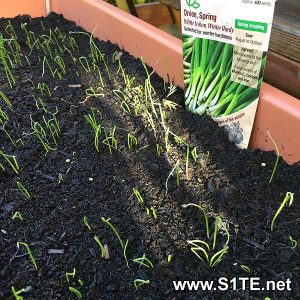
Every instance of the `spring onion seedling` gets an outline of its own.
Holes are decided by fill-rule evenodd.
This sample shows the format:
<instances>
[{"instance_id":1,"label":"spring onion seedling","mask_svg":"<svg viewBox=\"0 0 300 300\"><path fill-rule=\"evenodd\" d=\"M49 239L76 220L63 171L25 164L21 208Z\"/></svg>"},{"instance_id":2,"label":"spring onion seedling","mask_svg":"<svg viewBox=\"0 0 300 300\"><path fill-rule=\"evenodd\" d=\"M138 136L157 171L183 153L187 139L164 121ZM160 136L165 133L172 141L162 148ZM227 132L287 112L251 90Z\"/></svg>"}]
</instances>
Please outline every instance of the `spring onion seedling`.
<instances>
[{"instance_id":1,"label":"spring onion seedling","mask_svg":"<svg viewBox=\"0 0 300 300\"><path fill-rule=\"evenodd\" d=\"M153 268L153 264L149 259L145 257L145 253L143 256L139 258L133 259L133 262L142 265L140 266L144 266L148 268Z\"/></svg>"},{"instance_id":2,"label":"spring onion seedling","mask_svg":"<svg viewBox=\"0 0 300 300\"><path fill-rule=\"evenodd\" d=\"M152 212L154 219L157 219L157 215L156 211L153 206L149 209L152 211Z\"/></svg>"},{"instance_id":3,"label":"spring onion seedling","mask_svg":"<svg viewBox=\"0 0 300 300\"><path fill-rule=\"evenodd\" d=\"M182 205L183 208L186 208L191 206L199 208L203 214L205 222L206 234L206 235L209 240L210 234L210 232L208 222L208 217L206 212L204 208L199 205L191 203L187 204Z\"/></svg>"},{"instance_id":4,"label":"spring onion seedling","mask_svg":"<svg viewBox=\"0 0 300 300\"><path fill-rule=\"evenodd\" d=\"M293 249L297 248L298 244L298 241L292 238L292 236L290 236L289 239L291 244L291 248Z\"/></svg>"},{"instance_id":5,"label":"spring onion seedling","mask_svg":"<svg viewBox=\"0 0 300 300\"><path fill-rule=\"evenodd\" d=\"M43 62L43 66L42 77L44 77L45 71L45 64L46 64L50 72L52 77L55 78L55 70L54 72L50 64L49 63L49 62L46 56L44 56Z\"/></svg>"},{"instance_id":6,"label":"spring onion seedling","mask_svg":"<svg viewBox=\"0 0 300 300\"><path fill-rule=\"evenodd\" d=\"M226 245L219 251L214 254L210 257L209 258L209 254L211 250L209 245L205 242L201 240L188 240L187 243L191 246L191 250L201 261L205 263L206 261L210 267L214 267L215 266L221 262L223 257L228 251L228 246Z\"/></svg>"},{"instance_id":7,"label":"spring onion seedling","mask_svg":"<svg viewBox=\"0 0 300 300\"><path fill-rule=\"evenodd\" d=\"M240 265L240 268L247 273L251 273L251 271L249 267L245 265Z\"/></svg>"},{"instance_id":8,"label":"spring onion seedling","mask_svg":"<svg viewBox=\"0 0 300 300\"><path fill-rule=\"evenodd\" d=\"M69 281L69 277L70 277L74 278L76 274L76 270L74 267L72 272L66 272L65 274L66 280L69 284L70 279Z\"/></svg>"},{"instance_id":9,"label":"spring onion seedling","mask_svg":"<svg viewBox=\"0 0 300 300\"><path fill-rule=\"evenodd\" d=\"M88 73L91 71L91 70L89 62L87 58L83 56L81 57L79 57L79 61L81 65L87 74Z\"/></svg>"},{"instance_id":10,"label":"spring onion seedling","mask_svg":"<svg viewBox=\"0 0 300 300\"><path fill-rule=\"evenodd\" d=\"M0 99L2 99L6 105L10 107L11 108L12 108L12 104L11 102L5 94L1 91L0 92Z\"/></svg>"},{"instance_id":11,"label":"spring onion seedling","mask_svg":"<svg viewBox=\"0 0 300 300\"><path fill-rule=\"evenodd\" d=\"M167 262L168 260L168 264L170 264L172 259L172 255L168 255Z\"/></svg>"},{"instance_id":12,"label":"spring onion seedling","mask_svg":"<svg viewBox=\"0 0 300 300\"><path fill-rule=\"evenodd\" d=\"M6 136L14 147L17 147L17 144L16 143L12 138L9 132L6 130L5 126L7 123L8 122L3 122L1 119L1 111L0 113L0 126L2 123L2 130L5 134ZM1 110L1 107L0 109Z\"/></svg>"},{"instance_id":13,"label":"spring onion seedling","mask_svg":"<svg viewBox=\"0 0 300 300\"><path fill-rule=\"evenodd\" d=\"M100 248L101 252L101 257L103 258L105 255L105 251L104 247L101 242L99 238L96 236L94 236L94 239Z\"/></svg>"},{"instance_id":14,"label":"spring onion seedling","mask_svg":"<svg viewBox=\"0 0 300 300\"><path fill-rule=\"evenodd\" d=\"M223 256L227 253L229 248L228 245L230 237L229 233L225 224L220 217L216 217L214 224L212 248L207 242L199 239L197 240L188 240L187 243L191 246L191 250L202 262L207 263L209 267L213 267L222 261ZM222 229L226 232L227 239L225 244L220 251L215 252L217 240L217 233L219 229ZM208 219L207 215L205 211L201 206L191 203L186 205L181 206L185 208L190 206L194 206L198 208L202 211L204 215L206 231L207 239L210 240L210 235L209 230Z\"/></svg>"},{"instance_id":15,"label":"spring onion seedling","mask_svg":"<svg viewBox=\"0 0 300 300\"><path fill-rule=\"evenodd\" d=\"M117 148L117 142L115 138L115 135L116 127L115 125L111 132L109 136L104 128L105 139L103 140L103 144L105 144L107 146L111 156L112 156L112 152L113 148L115 151Z\"/></svg>"},{"instance_id":16,"label":"spring onion seedling","mask_svg":"<svg viewBox=\"0 0 300 300\"><path fill-rule=\"evenodd\" d=\"M23 221L23 218L20 212L18 211L16 211L12 217L13 220L18 219L22 221Z\"/></svg>"},{"instance_id":17,"label":"spring onion seedling","mask_svg":"<svg viewBox=\"0 0 300 300\"><path fill-rule=\"evenodd\" d=\"M4 153L0 150L0 157L4 157L3 158L10 166L15 173L18 174L19 169L19 165L17 159L14 155L12 156L8 155ZM4 171L6 170L2 163L0 163L0 168Z\"/></svg>"},{"instance_id":18,"label":"spring onion seedling","mask_svg":"<svg viewBox=\"0 0 300 300\"><path fill-rule=\"evenodd\" d=\"M82 299L83 298L81 292L77 289L73 287L69 286L69 291L73 293L78 297L76 298Z\"/></svg>"},{"instance_id":19,"label":"spring onion seedling","mask_svg":"<svg viewBox=\"0 0 300 300\"><path fill-rule=\"evenodd\" d=\"M59 138L60 134L60 128L59 123L56 117L58 110L56 110L56 112L52 114L53 113L48 113L53 117L47 121L44 115L43 117L44 127L41 123L33 121L32 117L30 115L31 121L31 126L33 130L33 134L37 137L44 149L46 153L50 150L55 150L55 149L51 147L50 139L52 139L52 141L56 146L57 144L57 139Z\"/></svg>"},{"instance_id":20,"label":"spring onion seedling","mask_svg":"<svg viewBox=\"0 0 300 300\"><path fill-rule=\"evenodd\" d=\"M284 207L286 205L291 206L293 202L294 197L294 193L288 192L287 192L285 197L280 206L276 212L272 220L271 225L271 231L273 231L274 227L274 225L275 221L280 213Z\"/></svg>"},{"instance_id":21,"label":"spring onion seedling","mask_svg":"<svg viewBox=\"0 0 300 300\"><path fill-rule=\"evenodd\" d=\"M85 100L82 102L79 103L85 103L90 97L94 97L97 98L101 96L104 97L104 94L103 93L99 93L98 90L101 89L100 87L95 90L93 87L88 87L90 88L87 88L85 92L86 96Z\"/></svg>"},{"instance_id":22,"label":"spring onion seedling","mask_svg":"<svg viewBox=\"0 0 300 300\"><path fill-rule=\"evenodd\" d=\"M12 285L11 291L12 289L12 293L16 300L22 300L24 299L23 296L19 295L21 294L24 293L27 293L31 291L32 290L32 286L29 286L25 288L19 289L21 290L16 291L16 290Z\"/></svg>"},{"instance_id":23,"label":"spring onion seedling","mask_svg":"<svg viewBox=\"0 0 300 300\"><path fill-rule=\"evenodd\" d=\"M148 285L150 284L150 280L135 279L134 281L134 285L136 289L136 290L141 286L146 284Z\"/></svg>"},{"instance_id":24,"label":"spring onion seedling","mask_svg":"<svg viewBox=\"0 0 300 300\"><path fill-rule=\"evenodd\" d=\"M89 230L90 232L91 230L91 225L90 227L88 219L85 215L83 218L84 225L85 224Z\"/></svg>"},{"instance_id":25,"label":"spring onion seedling","mask_svg":"<svg viewBox=\"0 0 300 300\"><path fill-rule=\"evenodd\" d=\"M20 54L21 48L19 42L18 44L18 39L12 24L11 25L11 21L9 19L8 25L5 30L7 34L8 33L11 37L12 42L13 40L14 46L14 50L11 46L11 50L13 55L15 59L15 63L17 64L21 64L21 59Z\"/></svg>"},{"instance_id":26,"label":"spring onion seedling","mask_svg":"<svg viewBox=\"0 0 300 300\"><path fill-rule=\"evenodd\" d=\"M157 156L160 156L161 154L161 146L158 144L156 144L156 150Z\"/></svg>"},{"instance_id":27,"label":"spring onion seedling","mask_svg":"<svg viewBox=\"0 0 300 300\"><path fill-rule=\"evenodd\" d=\"M82 285L83 287L84 283L82 279L78 279L78 283L79 283L81 287Z\"/></svg>"},{"instance_id":28,"label":"spring onion seedling","mask_svg":"<svg viewBox=\"0 0 300 300\"><path fill-rule=\"evenodd\" d=\"M2 34L0 32L0 60L4 68L4 71L9 84L12 89L13 86L16 82L11 70L12 64L11 66L11 61L8 53L5 47L5 41Z\"/></svg>"},{"instance_id":29,"label":"spring onion seedling","mask_svg":"<svg viewBox=\"0 0 300 300\"><path fill-rule=\"evenodd\" d=\"M30 194L23 184L19 181L16 182L18 188L24 196L28 199L30 198Z\"/></svg>"},{"instance_id":30,"label":"spring onion seedling","mask_svg":"<svg viewBox=\"0 0 300 300\"><path fill-rule=\"evenodd\" d=\"M168 192L168 182L170 178L170 177L174 175L174 172L176 172L176 185L179 186L179 160L178 160L175 165L173 169L171 171L168 176L165 184L166 188L166 195Z\"/></svg>"},{"instance_id":31,"label":"spring onion seedling","mask_svg":"<svg viewBox=\"0 0 300 300\"><path fill-rule=\"evenodd\" d=\"M97 122L95 114L95 110L93 109L91 109L91 114L85 115L84 117L86 121L92 128L94 132L94 145L97 152L99 152L99 135L101 135L101 125Z\"/></svg>"},{"instance_id":32,"label":"spring onion seedling","mask_svg":"<svg viewBox=\"0 0 300 300\"><path fill-rule=\"evenodd\" d=\"M50 96L52 95L51 91L49 87L46 83L38 83L37 89L38 89L41 94Z\"/></svg>"},{"instance_id":33,"label":"spring onion seedling","mask_svg":"<svg viewBox=\"0 0 300 300\"><path fill-rule=\"evenodd\" d=\"M135 146L137 146L138 142L136 138L133 133L128 133L127 138L127 144L129 149L131 149Z\"/></svg>"},{"instance_id":34,"label":"spring onion seedling","mask_svg":"<svg viewBox=\"0 0 300 300\"><path fill-rule=\"evenodd\" d=\"M271 183L277 168L279 162L280 156L279 150L277 145L275 141L272 137L269 131L267 131L267 133L269 136L275 147L276 151L276 157L277 155L276 159L272 173L270 178L269 183Z\"/></svg>"},{"instance_id":35,"label":"spring onion seedling","mask_svg":"<svg viewBox=\"0 0 300 300\"><path fill-rule=\"evenodd\" d=\"M63 176L60 172L57 179L58 184L61 184L63 181Z\"/></svg>"},{"instance_id":36,"label":"spring onion seedling","mask_svg":"<svg viewBox=\"0 0 300 300\"><path fill-rule=\"evenodd\" d=\"M20 245L21 245L25 247L29 256L30 256L30 258L36 270L38 270L38 268L34 257L27 243L23 242L17 242L17 246L19 249Z\"/></svg>"},{"instance_id":37,"label":"spring onion seedling","mask_svg":"<svg viewBox=\"0 0 300 300\"><path fill-rule=\"evenodd\" d=\"M192 155L194 161L196 162L198 157L197 151L197 147L193 148L193 150L191 151L191 155Z\"/></svg>"},{"instance_id":38,"label":"spring onion seedling","mask_svg":"<svg viewBox=\"0 0 300 300\"><path fill-rule=\"evenodd\" d=\"M127 266L128 267L129 267L128 262L127 255L126 253L129 240L127 239L125 243L124 243L119 234L117 230L109 221L110 220L109 218L107 219L103 217L101 217L101 220L110 227L117 238L121 246L123 251L123 255L125 259Z\"/></svg>"},{"instance_id":39,"label":"spring onion seedling","mask_svg":"<svg viewBox=\"0 0 300 300\"><path fill-rule=\"evenodd\" d=\"M137 188L133 188L133 193L136 198L137 199L139 203L143 205L144 203L144 202L143 198Z\"/></svg>"}]
</instances>

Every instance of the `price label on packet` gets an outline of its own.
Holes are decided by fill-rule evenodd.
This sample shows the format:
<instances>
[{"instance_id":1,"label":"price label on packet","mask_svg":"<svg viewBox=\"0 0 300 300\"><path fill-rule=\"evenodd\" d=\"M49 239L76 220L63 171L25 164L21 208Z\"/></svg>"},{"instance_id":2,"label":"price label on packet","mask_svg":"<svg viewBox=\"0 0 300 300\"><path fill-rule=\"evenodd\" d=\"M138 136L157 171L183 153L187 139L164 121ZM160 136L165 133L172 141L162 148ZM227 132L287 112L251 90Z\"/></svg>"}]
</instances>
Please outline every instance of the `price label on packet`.
<instances>
[{"instance_id":1,"label":"price label on packet","mask_svg":"<svg viewBox=\"0 0 300 300\"><path fill-rule=\"evenodd\" d=\"M185 97L185 104L187 109L197 114L201 115L205 113L211 116L220 126L224 126L231 141L241 148L247 148L249 143L258 103L264 72L274 12L275 0L182 0L181 5L183 40Z\"/></svg>"}]
</instances>

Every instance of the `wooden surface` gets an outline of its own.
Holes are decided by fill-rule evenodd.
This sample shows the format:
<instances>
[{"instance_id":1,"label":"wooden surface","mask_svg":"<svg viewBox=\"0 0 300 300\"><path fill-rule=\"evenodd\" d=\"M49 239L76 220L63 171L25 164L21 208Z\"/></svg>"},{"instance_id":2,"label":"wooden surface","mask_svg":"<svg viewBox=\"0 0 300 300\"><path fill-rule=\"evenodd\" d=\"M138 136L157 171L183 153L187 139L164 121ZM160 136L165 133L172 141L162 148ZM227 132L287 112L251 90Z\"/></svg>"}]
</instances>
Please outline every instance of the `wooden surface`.
<instances>
[{"instance_id":1,"label":"wooden surface","mask_svg":"<svg viewBox=\"0 0 300 300\"><path fill-rule=\"evenodd\" d=\"M264 81L297 98L300 99L300 63L291 60L270 50L267 57L267 62L264 77Z\"/></svg>"},{"instance_id":2,"label":"wooden surface","mask_svg":"<svg viewBox=\"0 0 300 300\"><path fill-rule=\"evenodd\" d=\"M174 21L167 6L161 3L157 2L158 3L150 3L146 4L136 5L136 9L138 17L143 20L157 27L159 27L165 25L173 24L175 22Z\"/></svg>"},{"instance_id":3,"label":"wooden surface","mask_svg":"<svg viewBox=\"0 0 300 300\"><path fill-rule=\"evenodd\" d=\"M276 5L272 31L270 45L270 49L279 54L280 54L297 62L300 62L300 0L277 0Z\"/></svg>"}]
</instances>

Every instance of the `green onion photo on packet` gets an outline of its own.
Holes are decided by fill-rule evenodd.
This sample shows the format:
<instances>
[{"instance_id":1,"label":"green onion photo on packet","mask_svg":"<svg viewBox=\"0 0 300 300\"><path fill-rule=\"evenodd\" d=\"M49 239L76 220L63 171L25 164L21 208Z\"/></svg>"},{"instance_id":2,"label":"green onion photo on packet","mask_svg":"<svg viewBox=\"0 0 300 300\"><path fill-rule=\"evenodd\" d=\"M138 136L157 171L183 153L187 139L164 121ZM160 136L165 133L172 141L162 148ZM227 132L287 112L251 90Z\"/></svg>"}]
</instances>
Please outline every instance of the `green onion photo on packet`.
<instances>
[{"instance_id":1,"label":"green onion photo on packet","mask_svg":"<svg viewBox=\"0 0 300 300\"><path fill-rule=\"evenodd\" d=\"M183 50L185 94L185 105L187 109L199 115L206 114L210 115L220 126L224 126L230 141L234 142L239 148L247 148L250 138L259 99L268 48L275 5L275 0L264 1L252 0L182 0L182 13Z\"/></svg>"}]
</instances>

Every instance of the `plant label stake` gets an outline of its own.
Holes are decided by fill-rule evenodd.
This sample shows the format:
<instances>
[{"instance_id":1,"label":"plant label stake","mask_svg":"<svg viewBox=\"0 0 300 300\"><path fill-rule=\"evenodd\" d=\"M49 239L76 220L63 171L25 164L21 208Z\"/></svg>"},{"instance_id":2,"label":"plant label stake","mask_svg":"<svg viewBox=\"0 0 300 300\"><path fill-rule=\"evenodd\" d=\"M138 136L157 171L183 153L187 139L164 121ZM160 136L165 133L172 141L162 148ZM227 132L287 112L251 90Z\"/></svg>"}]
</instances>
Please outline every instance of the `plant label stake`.
<instances>
[{"instance_id":1,"label":"plant label stake","mask_svg":"<svg viewBox=\"0 0 300 300\"><path fill-rule=\"evenodd\" d=\"M223 126L228 134L229 140L235 143L240 148L247 148L250 138L258 103L270 37L274 9L276 0L269 0L265 1L255 0L182 0L182 23L185 94L185 104L187 109L200 115L207 113L217 122L219 126Z\"/></svg>"}]
</instances>

